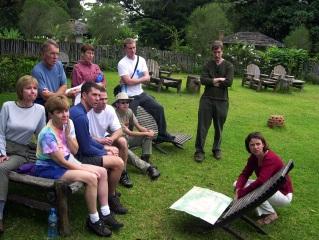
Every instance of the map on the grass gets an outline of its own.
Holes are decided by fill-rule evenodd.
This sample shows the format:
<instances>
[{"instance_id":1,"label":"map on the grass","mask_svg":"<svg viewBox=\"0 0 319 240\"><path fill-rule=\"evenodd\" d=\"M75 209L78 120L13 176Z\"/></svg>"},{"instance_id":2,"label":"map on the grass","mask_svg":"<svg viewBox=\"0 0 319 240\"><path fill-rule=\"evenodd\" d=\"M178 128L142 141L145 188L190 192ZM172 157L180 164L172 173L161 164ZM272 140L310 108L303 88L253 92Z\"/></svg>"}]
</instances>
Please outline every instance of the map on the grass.
<instances>
[{"instance_id":1,"label":"map on the grass","mask_svg":"<svg viewBox=\"0 0 319 240\"><path fill-rule=\"evenodd\" d=\"M223 194L204 188L194 186L194 187L178 200L172 205L169 207L172 209L185 212L194 216L202 219L210 224L214 224L229 205L233 199Z\"/></svg>"}]
</instances>

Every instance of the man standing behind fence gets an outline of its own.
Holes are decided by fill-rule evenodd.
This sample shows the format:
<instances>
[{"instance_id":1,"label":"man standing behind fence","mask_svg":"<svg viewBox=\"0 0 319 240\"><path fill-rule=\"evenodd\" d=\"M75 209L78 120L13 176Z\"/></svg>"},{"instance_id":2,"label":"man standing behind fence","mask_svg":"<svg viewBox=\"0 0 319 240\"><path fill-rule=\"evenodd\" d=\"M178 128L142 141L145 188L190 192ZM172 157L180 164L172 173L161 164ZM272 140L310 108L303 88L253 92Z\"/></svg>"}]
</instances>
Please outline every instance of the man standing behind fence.
<instances>
[{"instance_id":1,"label":"man standing behind fence","mask_svg":"<svg viewBox=\"0 0 319 240\"><path fill-rule=\"evenodd\" d=\"M213 122L215 131L214 140L212 151L214 158L218 160L221 159L221 143L223 126L227 117L229 103L228 102L228 89L232 84L234 71L231 63L222 58L223 50L223 43L220 41L215 41L212 46L213 59L209 61L204 67L203 72L200 78L202 84L205 85L205 90L200 100L198 114L198 119L197 134L195 146L196 151L194 155L194 160L201 163L205 157L204 147L207 133L213 119Z\"/></svg>"},{"instance_id":2,"label":"man standing behind fence","mask_svg":"<svg viewBox=\"0 0 319 240\"><path fill-rule=\"evenodd\" d=\"M57 43L53 40L49 39L41 45L41 55L42 61L35 66L32 71L32 76L36 78L39 84L38 87L38 96L35 102L44 105L47 99L52 96L59 95L64 95L66 91L67 87L67 81L65 73L63 67L62 62L58 61L59 55L59 47ZM74 96L76 92L72 91L67 95L70 97Z\"/></svg>"},{"instance_id":3,"label":"man standing behind fence","mask_svg":"<svg viewBox=\"0 0 319 240\"><path fill-rule=\"evenodd\" d=\"M145 59L143 57L135 55L136 51L136 42L133 38L129 38L124 40L124 48L126 55L124 58L122 58L118 64L118 72L121 78L121 82L122 90L120 91L126 92L129 97L134 99L130 103L130 107L136 114L137 107L141 106L149 113L153 116L158 126L158 134L157 141L174 141L174 136L170 135L166 130L166 121L163 107L151 97L144 92L142 88L142 83L149 82L150 78L148 70Z\"/></svg>"}]
</instances>

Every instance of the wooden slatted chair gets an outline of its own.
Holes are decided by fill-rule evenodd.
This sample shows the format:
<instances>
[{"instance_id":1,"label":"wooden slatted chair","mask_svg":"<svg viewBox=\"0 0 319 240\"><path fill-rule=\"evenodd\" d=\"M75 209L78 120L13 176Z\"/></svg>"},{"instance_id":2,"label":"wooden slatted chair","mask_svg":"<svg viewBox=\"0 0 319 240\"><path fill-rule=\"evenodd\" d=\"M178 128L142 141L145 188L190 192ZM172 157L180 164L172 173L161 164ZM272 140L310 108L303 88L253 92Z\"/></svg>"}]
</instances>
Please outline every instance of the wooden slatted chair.
<instances>
[{"instance_id":1,"label":"wooden slatted chair","mask_svg":"<svg viewBox=\"0 0 319 240\"><path fill-rule=\"evenodd\" d=\"M242 79L242 86L247 86L250 88L256 89L257 91L261 90L262 85L261 82L261 78L269 77L268 76L268 75L259 73L261 72L258 66L254 64L249 64L247 67Z\"/></svg>"},{"instance_id":2,"label":"wooden slatted chair","mask_svg":"<svg viewBox=\"0 0 319 240\"><path fill-rule=\"evenodd\" d=\"M142 126L153 130L157 137L158 131L158 127L156 122L152 115L145 111L145 109L140 106L138 106L136 114L136 117L138 121ZM171 134L175 136L175 140L170 142L175 145L177 147L183 149L183 144L191 139L191 137L192 136L179 133L175 133L177 134ZM160 151L161 152L166 154L167 152L160 147L160 143L158 143L154 141L153 144L154 148Z\"/></svg>"},{"instance_id":3,"label":"wooden slatted chair","mask_svg":"<svg viewBox=\"0 0 319 240\"><path fill-rule=\"evenodd\" d=\"M261 186L238 200L234 200L230 205L219 218L212 228L220 227L238 239L244 239L240 234L229 226L230 223L239 218L243 220L250 225L256 229L259 233L263 234L267 234L263 229L259 227L256 223L245 215L248 212L254 209L273 195L286 180L286 176L293 167L293 162L291 159L286 166L285 166L267 181Z\"/></svg>"},{"instance_id":4,"label":"wooden slatted chair","mask_svg":"<svg viewBox=\"0 0 319 240\"><path fill-rule=\"evenodd\" d=\"M263 79L262 85L266 88L269 87L274 89L275 90L284 90L288 91L290 87L294 87L299 89L302 90L305 82L301 80L295 79L295 77L291 75L287 75L287 73L285 69L282 65L276 65L268 78Z\"/></svg>"},{"instance_id":5,"label":"wooden slatted chair","mask_svg":"<svg viewBox=\"0 0 319 240\"><path fill-rule=\"evenodd\" d=\"M151 78L149 83L146 83L146 85L152 87L156 88L156 89L159 93L163 87L166 87L167 90L169 87L176 88L178 93L181 91L182 81L181 79L176 79L171 77L172 72L160 70L160 68L158 62L152 59L147 59L147 64Z\"/></svg>"}]
</instances>

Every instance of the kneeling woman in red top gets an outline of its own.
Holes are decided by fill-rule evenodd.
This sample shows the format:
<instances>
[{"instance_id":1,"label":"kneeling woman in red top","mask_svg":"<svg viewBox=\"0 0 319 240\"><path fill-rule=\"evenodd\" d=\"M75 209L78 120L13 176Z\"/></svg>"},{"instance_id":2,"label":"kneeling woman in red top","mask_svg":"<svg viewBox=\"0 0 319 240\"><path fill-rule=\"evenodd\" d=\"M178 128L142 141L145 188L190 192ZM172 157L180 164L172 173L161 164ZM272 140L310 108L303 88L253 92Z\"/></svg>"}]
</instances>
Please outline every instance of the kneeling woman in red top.
<instances>
[{"instance_id":1,"label":"kneeling woman in red top","mask_svg":"<svg viewBox=\"0 0 319 240\"><path fill-rule=\"evenodd\" d=\"M236 197L240 198L262 185L270 178L279 171L280 171L284 164L280 157L270 150L266 141L260 132L253 132L246 137L245 142L246 150L251 154L248 159L247 164L238 178L235 184L236 193ZM269 224L279 218L273 207L279 207L289 205L292 200L293 190L291 181L288 175L285 182L273 196L256 208L258 216L262 217L256 222L262 225ZM254 180L249 179L254 171L258 179Z\"/></svg>"}]
</instances>

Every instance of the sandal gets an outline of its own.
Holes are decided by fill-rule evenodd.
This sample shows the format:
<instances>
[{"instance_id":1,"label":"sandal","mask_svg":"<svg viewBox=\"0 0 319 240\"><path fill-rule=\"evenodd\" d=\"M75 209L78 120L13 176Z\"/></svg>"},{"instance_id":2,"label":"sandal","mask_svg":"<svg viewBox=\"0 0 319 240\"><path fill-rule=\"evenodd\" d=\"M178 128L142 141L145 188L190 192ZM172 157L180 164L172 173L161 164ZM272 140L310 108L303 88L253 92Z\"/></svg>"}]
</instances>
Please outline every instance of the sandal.
<instances>
[{"instance_id":1,"label":"sandal","mask_svg":"<svg viewBox=\"0 0 319 240\"><path fill-rule=\"evenodd\" d=\"M267 215L264 217L258 220L257 221L258 224L261 225L267 225L273 222L277 219L278 219L278 215L276 213L272 213L272 214Z\"/></svg>"}]
</instances>

